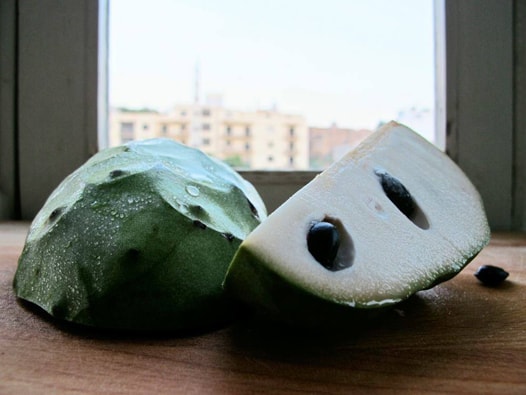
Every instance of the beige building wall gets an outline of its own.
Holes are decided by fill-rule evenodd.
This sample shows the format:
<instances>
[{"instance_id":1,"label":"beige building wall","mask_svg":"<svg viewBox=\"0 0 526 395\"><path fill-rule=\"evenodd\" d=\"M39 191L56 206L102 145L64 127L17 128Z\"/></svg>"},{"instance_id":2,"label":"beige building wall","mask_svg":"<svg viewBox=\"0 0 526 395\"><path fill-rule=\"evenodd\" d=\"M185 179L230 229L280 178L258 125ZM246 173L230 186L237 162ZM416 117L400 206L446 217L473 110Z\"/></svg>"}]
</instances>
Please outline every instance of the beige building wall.
<instances>
[{"instance_id":1,"label":"beige building wall","mask_svg":"<svg viewBox=\"0 0 526 395\"><path fill-rule=\"evenodd\" d=\"M127 111L114 109L110 113L110 146L118 145L132 140L159 137L166 137L200 149L208 154L228 162L237 167L256 169L309 169L309 131L305 119L301 116L280 113L276 111L236 111L217 106L195 105L178 105L166 114L153 111Z\"/></svg>"},{"instance_id":2,"label":"beige building wall","mask_svg":"<svg viewBox=\"0 0 526 395\"><path fill-rule=\"evenodd\" d=\"M121 111L111 109L109 119L109 134L110 138L109 145L114 146L119 145L134 140L139 140L162 136L163 134L163 118L161 114L151 111Z\"/></svg>"},{"instance_id":3,"label":"beige building wall","mask_svg":"<svg viewBox=\"0 0 526 395\"><path fill-rule=\"evenodd\" d=\"M354 148L368 136L372 133L372 131L363 129L357 129L340 128L334 125L328 128L315 128L313 127L309 129L310 141L310 146L309 155L311 168L318 169L326 168L334 162L338 160L348 152Z\"/></svg>"}]
</instances>

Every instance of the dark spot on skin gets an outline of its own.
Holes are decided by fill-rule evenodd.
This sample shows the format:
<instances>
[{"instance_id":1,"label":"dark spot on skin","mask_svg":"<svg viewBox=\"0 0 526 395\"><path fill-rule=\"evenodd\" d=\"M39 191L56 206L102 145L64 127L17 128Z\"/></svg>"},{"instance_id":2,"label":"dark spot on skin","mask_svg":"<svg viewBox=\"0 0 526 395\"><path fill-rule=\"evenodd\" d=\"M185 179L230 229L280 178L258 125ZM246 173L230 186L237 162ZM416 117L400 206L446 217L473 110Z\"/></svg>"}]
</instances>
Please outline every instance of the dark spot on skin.
<instances>
[{"instance_id":1,"label":"dark spot on skin","mask_svg":"<svg viewBox=\"0 0 526 395\"><path fill-rule=\"evenodd\" d=\"M189 210L192 214L193 216L201 219L202 221L203 219L205 220L209 218L209 215L204 208L200 205L191 205L190 207L189 205Z\"/></svg>"},{"instance_id":2,"label":"dark spot on skin","mask_svg":"<svg viewBox=\"0 0 526 395\"><path fill-rule=\"evenodd\" d=\"M125 261L131 263L136 263L139 259L140 255L140 251L138 249L134 248L130 248L130 249L126 251L125 256Z\"/></svg>"},{"instance_id":3,"label":"dark spot on skin","mask_svg":"<svg viewBox=\"0 0 526 395\"><path fill-rule=\"evenodd\" d=\"M58 207L51 212L49 216L49 221L53 221L57 219L64 210L64 207Z\"/></svg>"},{"instance_id":4,"label":"dark spot on skin","mask_svg":"<svg viewBox=\"0 0 526 395\"><path fill-rule=\"evenodd\" d=\"M116 178L121 176L125 174L125 171L117 169L118 170L114 170L109 173L110 178Z\"/></svg>"},{"instance_id":5,"label":"dark spot on skin","mask_svg":"<svg viewBox=\"0 0 526 395\"><path fill-rule=\"evenodd\" d=\"M249 205L251 211L253 215L257 218L259 218L259 214L256 208L255 207L247 197L247 201Z\"/></svg>"},{"instance_id":6,"label":"dark spot on skin","mask_svg":"<svg viewBox=\"0 0 526 395\"><path fill-rule=\"evenodd\" d=\"M205 224L198 220L194 220L193 223L193 225L199 228L204 230L205 228L206 230L207 226Z\"/></svg>"},{"instance_id":7,"label":"dark spot on skin","mask_svg":"<svg viewBox=\"0 0 526 395\"><path fill-rule=\"evenodd\" d=\"M59 305L54 305L51 310L51 313L53 316L61 318L66 316L67 310L66 306L62 304L57 304Z\"/></svg>"},{"instance_id":8,"label":"dark spot on skin","mask_svg":"<svg viewBox=\"0 0 526 395\"><path fill-rule=\"evenodd\" d=\"M230 233L222 233L222 236L228 240L228 241L232 242L234 240L234 236Z\"/></svg>"}]
</instances>

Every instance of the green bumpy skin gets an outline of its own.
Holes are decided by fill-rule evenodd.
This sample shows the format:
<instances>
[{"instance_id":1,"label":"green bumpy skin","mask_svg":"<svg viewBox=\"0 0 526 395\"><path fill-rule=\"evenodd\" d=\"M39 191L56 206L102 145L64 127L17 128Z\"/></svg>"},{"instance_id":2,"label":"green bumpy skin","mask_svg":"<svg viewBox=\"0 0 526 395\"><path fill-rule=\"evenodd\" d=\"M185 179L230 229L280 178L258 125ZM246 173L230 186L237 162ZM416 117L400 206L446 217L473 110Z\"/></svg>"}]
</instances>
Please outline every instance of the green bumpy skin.
<instances>
[{"instance_id":1,"label":"green bumpy skin","mask_svg":"<svg viewBox=\"0 0 526 395\"><path fill-rule=\"evenodd\" d=\"M51 195L31 225L14 280L14 289L19 298L32 302L57 318L95 327L140 330L200 330L227 322L235 310L230 299L224 293L221 285L230 262L241 242L266 216L264 204L254 187L227 165L209 157L200 151L166 139L151 139L101 151L63 181Z\"/></svg>"}]
</instances>

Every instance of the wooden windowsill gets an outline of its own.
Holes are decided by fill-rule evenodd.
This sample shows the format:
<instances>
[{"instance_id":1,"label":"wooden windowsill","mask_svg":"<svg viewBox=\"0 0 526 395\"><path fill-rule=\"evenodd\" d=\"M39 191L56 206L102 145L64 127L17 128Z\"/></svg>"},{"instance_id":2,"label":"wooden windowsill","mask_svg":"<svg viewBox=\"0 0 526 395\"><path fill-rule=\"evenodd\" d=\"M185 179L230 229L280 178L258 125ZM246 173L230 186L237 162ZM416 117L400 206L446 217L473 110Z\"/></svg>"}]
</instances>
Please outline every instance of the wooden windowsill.
<instances>
[{"instance_id":1,"label":"wooden windowsill","mask_svg":"<svg viewBox=\"0 0 526 395\"><path fill-rule=\"evenodd\" d=\"M494 234L491 243L455 278L430 290L421 292L370 324L369 328L333 341L296 332L298 336L274 331L269 334L248 319L217 331L190 337L110 333L65 326L17 301L12 290L12 281L29 223L0 223L0 393L123 393L282 393L286 392L331 393L361 393L367 390L409 393L526 393L526 234ZM511 273L508 281L498 288L483 287L472 274L482 264L499 265Z\"/></svg>"}]
</instances>

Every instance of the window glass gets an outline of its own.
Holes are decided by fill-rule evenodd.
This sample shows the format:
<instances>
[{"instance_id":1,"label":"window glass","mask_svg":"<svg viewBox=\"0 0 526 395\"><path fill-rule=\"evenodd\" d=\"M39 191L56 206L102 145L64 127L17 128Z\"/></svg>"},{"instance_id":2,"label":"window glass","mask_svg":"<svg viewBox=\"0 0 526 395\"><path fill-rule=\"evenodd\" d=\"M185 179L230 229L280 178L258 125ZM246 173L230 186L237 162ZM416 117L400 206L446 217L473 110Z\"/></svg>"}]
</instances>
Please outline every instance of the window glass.
<instances>
[{"instance_id":1,"label":"window glass","mask_svg":"<svg viewBox=\"0 0 526 395\"><path fill-rule=\"evenodd\" d=\"M381 124L393 120L405 123L431 141L435 142L433 0L328 0L323 2L306 0L269 0L248 2L239 0L112 0L110 4L110 135L110 146L136 139L158 137L168 137L206 150L210 154L242 168L303 170L324 168L354 147Z\"/></svg>"}]
</instances>

